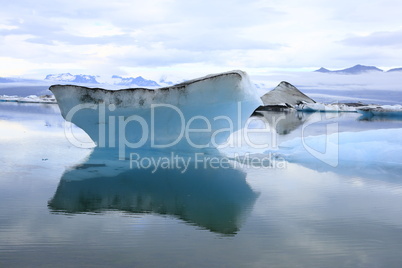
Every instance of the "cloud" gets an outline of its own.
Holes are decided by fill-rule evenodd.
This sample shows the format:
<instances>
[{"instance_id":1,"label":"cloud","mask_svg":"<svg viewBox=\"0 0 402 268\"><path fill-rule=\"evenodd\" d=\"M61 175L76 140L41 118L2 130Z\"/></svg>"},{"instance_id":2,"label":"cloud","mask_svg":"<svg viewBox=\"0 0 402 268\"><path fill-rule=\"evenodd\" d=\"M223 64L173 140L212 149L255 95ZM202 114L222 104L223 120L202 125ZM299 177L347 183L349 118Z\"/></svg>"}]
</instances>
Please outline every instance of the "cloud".
<instances>
[{"instance_id":1,"label":"cloud","mask_svg":"<svg viewBox=\"0 0 402 268\"><path fill-rule=\"evenodd\" d=\"M251 38L245 34L247 26L254 25L271 20L279 13L272 9L266 8L257 9L253 2L229 1L210 2L206 1L196 1L189 3L185 1L157 1L166 6L167 2L173 4L164 10L142 4L137 6L124 1L112 5L103 3L99 5L68 5L56 2L57 9L52 9L48 4L32 14L24 10L20 13L23 19L8 19L7 24L14 27L10 29L3 29L0 34L4 36L13 35L32 35L26 41L38 44L53 45L59 42L73 45L102 44L136 45L144 47L151 46L156 43L161 43L168 49L180 49L194 51L242 49L277 49L281 44L270 42L264 38ZM114 27L114 34L109 30ZM31 8L28 4L26 8ZM87 15L88 10L92 10Z\"/></svg>"},{"instance_id":2,"label":"cloud","mask_svg":"<svg viewBox=\"0 0 402 268\"><path fill-rule=\"evenodd\" d=\"M195 1L191 2L162 0L149 4L127 1L120 1L114 4L102 2L93 6L87 2L79 5L58 1L51 5L39 0L36 4L28 3L18 10L19 18L5 18L6 26L0 32L6 41L2 46L3 55L13 55L13 57L50 63L61 62L70 63L74 61L78 64L86 62L87 69L96 63L111 64L113 68L130 65L152 67L191 63L219 65L230 65L234 60L240 63L239 55L244 55L246 50L278 50L285 44L270 41L268 37L251 35L247 27L271 21L283 14L269 7L259 6L259 1L244 2L240 1ZM8 6L9 12L17 14L14 6Z\"/></svg>"},{"instance_id":3,"label":"cloud","mask_svg":"<svg viewBox=\"0 0 402 268\"><path fill-rule=\"evenodd\" d=\"M118 44L127 44L133 41L130 35L122 33L115 29L115 35L111 30L111 26L107 25L97 25L91 21L81 20L74 21L74 24L78 24L82 27L76 26L74 30L65 23L58 21L53 22L34 17L26 17L23 21L13 20L7 21L7 25L13 25L0 30L0 35L4 37L9 36L32 36L24 41L38 44L53 45L59 42L72 45L105 44L115 43Z\"/></svg>"},{"instance_id":4,"label":"cloud","mask_svg":"<svg viewBox=\"0 0 402 268\"><path fill-rule=\"evenodd\" d=\"M401 31L387 32L377 32L364 36L357 36L348 38L343 40L342 42L347 45L352 46L370 46L387 47L402 48L402 29Z\"/></svg>"},{"instance_id":5,"label":"cloud","mask_svg":"<svg viewBox=\"0 0 402 268\"><path fill-rule=\"evenodd\" d=\"M24 60L42 64L46 69L52 64L66 65L65 69L73 63L84 71L96 64L107 64L114 70L131 64L152 67L173 66L177 64L209 65L211 69L217 66L221 68L263 68L272 67L293 68L326 66L331 67L344 67L358 64L354 60L365 55L377 54L385 57L369 57L373 62L358 62L370 65L389 66L399 60L395 55L401 47L401 31L390 32L398 25L399 17L394 16L402 5L397 0L387 0L387 5L378 0L367 3L361 0L351 3L345 0L329 3L313 0L304 3L287 0L279 1L251 0L246 2L238 0L196 0L192 1L176 0L152 0L148 1L132 0L101 1L89 0L78 4L72 1L55 0L50 4L48 0L17 0L3 4L0 13L0 56ZM360 34L368 32L376 33L363 36ZM390 52L382 52L385 46Z\"/></svg>"}]
</instances>

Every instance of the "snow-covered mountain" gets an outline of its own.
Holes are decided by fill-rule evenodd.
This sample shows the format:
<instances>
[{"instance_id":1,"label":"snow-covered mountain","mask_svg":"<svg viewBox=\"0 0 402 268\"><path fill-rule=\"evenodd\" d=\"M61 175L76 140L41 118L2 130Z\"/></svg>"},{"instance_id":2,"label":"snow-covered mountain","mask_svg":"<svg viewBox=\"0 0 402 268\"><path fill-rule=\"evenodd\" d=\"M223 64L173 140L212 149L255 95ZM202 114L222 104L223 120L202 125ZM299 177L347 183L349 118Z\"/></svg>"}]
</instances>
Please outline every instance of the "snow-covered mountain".
<instances>
[{"instance_id":1,"label":"snow-covered mountain","mask_svg":"<svg viewBox=\"0 0 402 268\"><path fill-rule=\"evenodd\" d=\"M146 79L140 76L136 77L125 77L114 75L110 78L106 78L105 80L98 76L80 74L78 75L74 75L70 73L64 73L60 74L50 74L46 76L45 80L61 82L65 83L84 84L108 84L121 86L136 87L158 87L160 86L156 81Z\"/></svg>"},{"instance_id":2,"label":"snow-covered mountain","mask_svg":"<svg viewBox=\"0 0 402 268\"><path fill-rule=\"evenodd\" d=\"M352 67L344 69L332 71L322 67L314 72L329 73L348 74L359 74L369 72L374 72L372 71L378 72L382 72L384 71L374 66L367 66L358 64Z\"/></svg>"},{"instance_id":3,"label":"snow-covered mountain","mask_svg":"<svg viewBox=\"0 0 402 268\"><path fill-rule=\"evenodd\" d=\"M160 85L156 82L152 80L148 80L140 76L136 77L137 78L129 77L122 77L117 75L113 75L112 77L114 86L115 85L129 86L148 87L159 87Z\"/></svg>"},{"instance_id":4,"label":"snow-covered mountain","mask_svg":"<svg viewBox=\"0 0 402 268\"><path fill-rule=\"evenodd\" d=\"M62 82L84 83L94 84L98 84L100 83L96 80L96 76L79 74L80 75L73 75L69 73L63 73L61 74L50 74L46 76L45 80L57 81Z\"/></svg>"}]
</instances>

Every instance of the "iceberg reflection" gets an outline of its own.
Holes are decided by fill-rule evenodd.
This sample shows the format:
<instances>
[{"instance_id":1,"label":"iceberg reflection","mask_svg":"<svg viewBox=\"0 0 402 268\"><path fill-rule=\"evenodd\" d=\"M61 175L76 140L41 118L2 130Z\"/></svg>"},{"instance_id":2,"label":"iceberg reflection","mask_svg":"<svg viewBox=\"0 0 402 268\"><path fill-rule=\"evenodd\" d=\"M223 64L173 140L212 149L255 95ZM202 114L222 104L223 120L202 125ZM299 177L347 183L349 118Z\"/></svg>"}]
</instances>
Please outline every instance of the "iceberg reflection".
<instances>
[{"instance_id":1,"label":"iceberg reflection","mask_svg":"<svg viewBox=\"0 0 402 268\"><path fill-rule=\"evenodd\" d=\"M207 166L196 166L191 156L179 156L186 160L190 159L190 163L185 171L170 167L154 169L154 166L142 167L134 166L130 169L128 161L119 161L107 155L110 151L96 148L86 162L66 171L62 176L56 192L49 202L49 209L54 213L66 213L70 214L102 212L110 210L115 210L130 213L154 213L174 216L187 222L215 232L231 235L236 233L259 195L252 190L245 180L246 174L240 170L231 167L223 168L214 168ZM170 158L171 154L144 152L143 158L149 157L158 158L163 157Z\"/></svg>"},{"instance_id":2,"label":"iceberg reflection","mask_svg":"<svg viewBox=\"0 0 402 268\"><path fill-rule=\"evenodd\" d=\"M258 111L257 114L261 119L269 123L270 128L280 135L286 135L301 127L311 114L307 113L303 113L295 111Z\"/></svg>"},{"instance_id":3,"label":"iceberg reflection","mask_svg":"<svg viewBox=\"0 0 402 268\"><path fill-rule=\"evenodd\" d=\"M402 117L380 116L374 116L369 114L365 114L346 112L338 112L340 113L330 112L326 113L320 112L283 111L267 111L261 110L254 114L255 116L268 124L271 131L277 134L283 138L286 136L296 137L304 135L310 136L334 133L334 132L328 133L327 125L333 123L338 123L338 132L350 132L370 130L394 128L402 128ZM305 132L301 132L303 128L307 128Z\"/></svg>"}]
</instances>

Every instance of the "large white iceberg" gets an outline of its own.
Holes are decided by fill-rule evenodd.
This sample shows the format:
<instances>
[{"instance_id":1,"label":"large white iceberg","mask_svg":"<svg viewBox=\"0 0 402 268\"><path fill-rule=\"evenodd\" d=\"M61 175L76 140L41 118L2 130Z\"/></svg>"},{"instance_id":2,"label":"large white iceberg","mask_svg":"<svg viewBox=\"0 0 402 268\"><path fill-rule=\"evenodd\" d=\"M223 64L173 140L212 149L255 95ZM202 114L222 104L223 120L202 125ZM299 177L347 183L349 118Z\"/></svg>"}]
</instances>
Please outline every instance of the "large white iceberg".
<instances>
[{"instance_id":1,"label":"large white iceberg","mask_svg":"<svg viewBox=\"0 0 402 268\"><path fill-rule=\"evenodd\" d=\"M210 75L172 86L153 90L142 88L133 88L114 91L98 88L90 88L72 85L54 85L50 87L56 98L63 117L84 130L100 148L155 148L206 149L214 148L226 141L230 134L240 129L251 114L261 103L246 73L241 71L231 71L224 73Z\"/></svg>"}]
</instances>

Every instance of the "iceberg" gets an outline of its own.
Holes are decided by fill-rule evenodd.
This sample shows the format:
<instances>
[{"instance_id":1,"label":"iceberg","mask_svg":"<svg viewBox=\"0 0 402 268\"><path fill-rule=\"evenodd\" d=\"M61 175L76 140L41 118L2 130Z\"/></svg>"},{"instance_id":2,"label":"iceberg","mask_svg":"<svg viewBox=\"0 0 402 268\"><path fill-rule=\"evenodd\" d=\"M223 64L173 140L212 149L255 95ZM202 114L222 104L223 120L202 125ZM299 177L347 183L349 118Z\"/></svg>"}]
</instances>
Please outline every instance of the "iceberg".
<instances>
[{"instance_id":1,"label":"iceberg","mask_svg":"<svg viewBox=\"0 0 402 268\"><path fill-rule=\"evenodd\" d=\"M262 111L274 111L287 112L291 111L312 112L357 112L356 107L364 104L354 103L340 103L326 104L317 102L308 96L303 93L298 89L294 86L288 82L282 81L277 87L262 96L261 98L264 104L264 105L257 108L254 115L262 115Z\"/></svg>"},{"instance_id":2,"label":"iceberg","mask_svg":"<svg viewBox=\"0 0 402 268\"><path fill-rule=\"evenodd\" d=\"M278 86L261 97L264 105L259 107L254 111L254 115L261 116L263 115L262 111L294 111L294 110L302 112L347 112L360 113L367 117L372 117L376 116L385 117L402 117L402 105L385 105L365 104L360 102L342 103L334 102L336 103L323 103L317 102L310 98L288 82L282 81Z\"/></svg>"},{"instance_id":3,"label":"iceberg","mask_svg":"<svg viewBox=\"0 0 402 268\"><path fill-rule=\"evenodd\" d=\"M100 88L91 88L74 85L53 85L49 88L55 95L63 117L84 130L100 148L151 148L155 149L176 148L185 150L192 149L212 149L225 142L230 134L242 128L247 119L261 102L252 83L244 71L231 71L223 73L214 74L180 83L173 86L155 89L135 88L116 90L108 90Z\"/></svg>"},{"instance_id":4,"label":"iceberg","mask_svg":"<svg viewBox=\"0 0 402 268\"><path fill-rule=\"evenodd\" d=\"M294 86L289 83L283 80L277 87L265 94L261 98L266 108L271 106L276 107L278 106L284 108L289 108L293 107L298 104L303 103L315 103L315 101L303 93Z\"/></svg>"}]
</instances>

